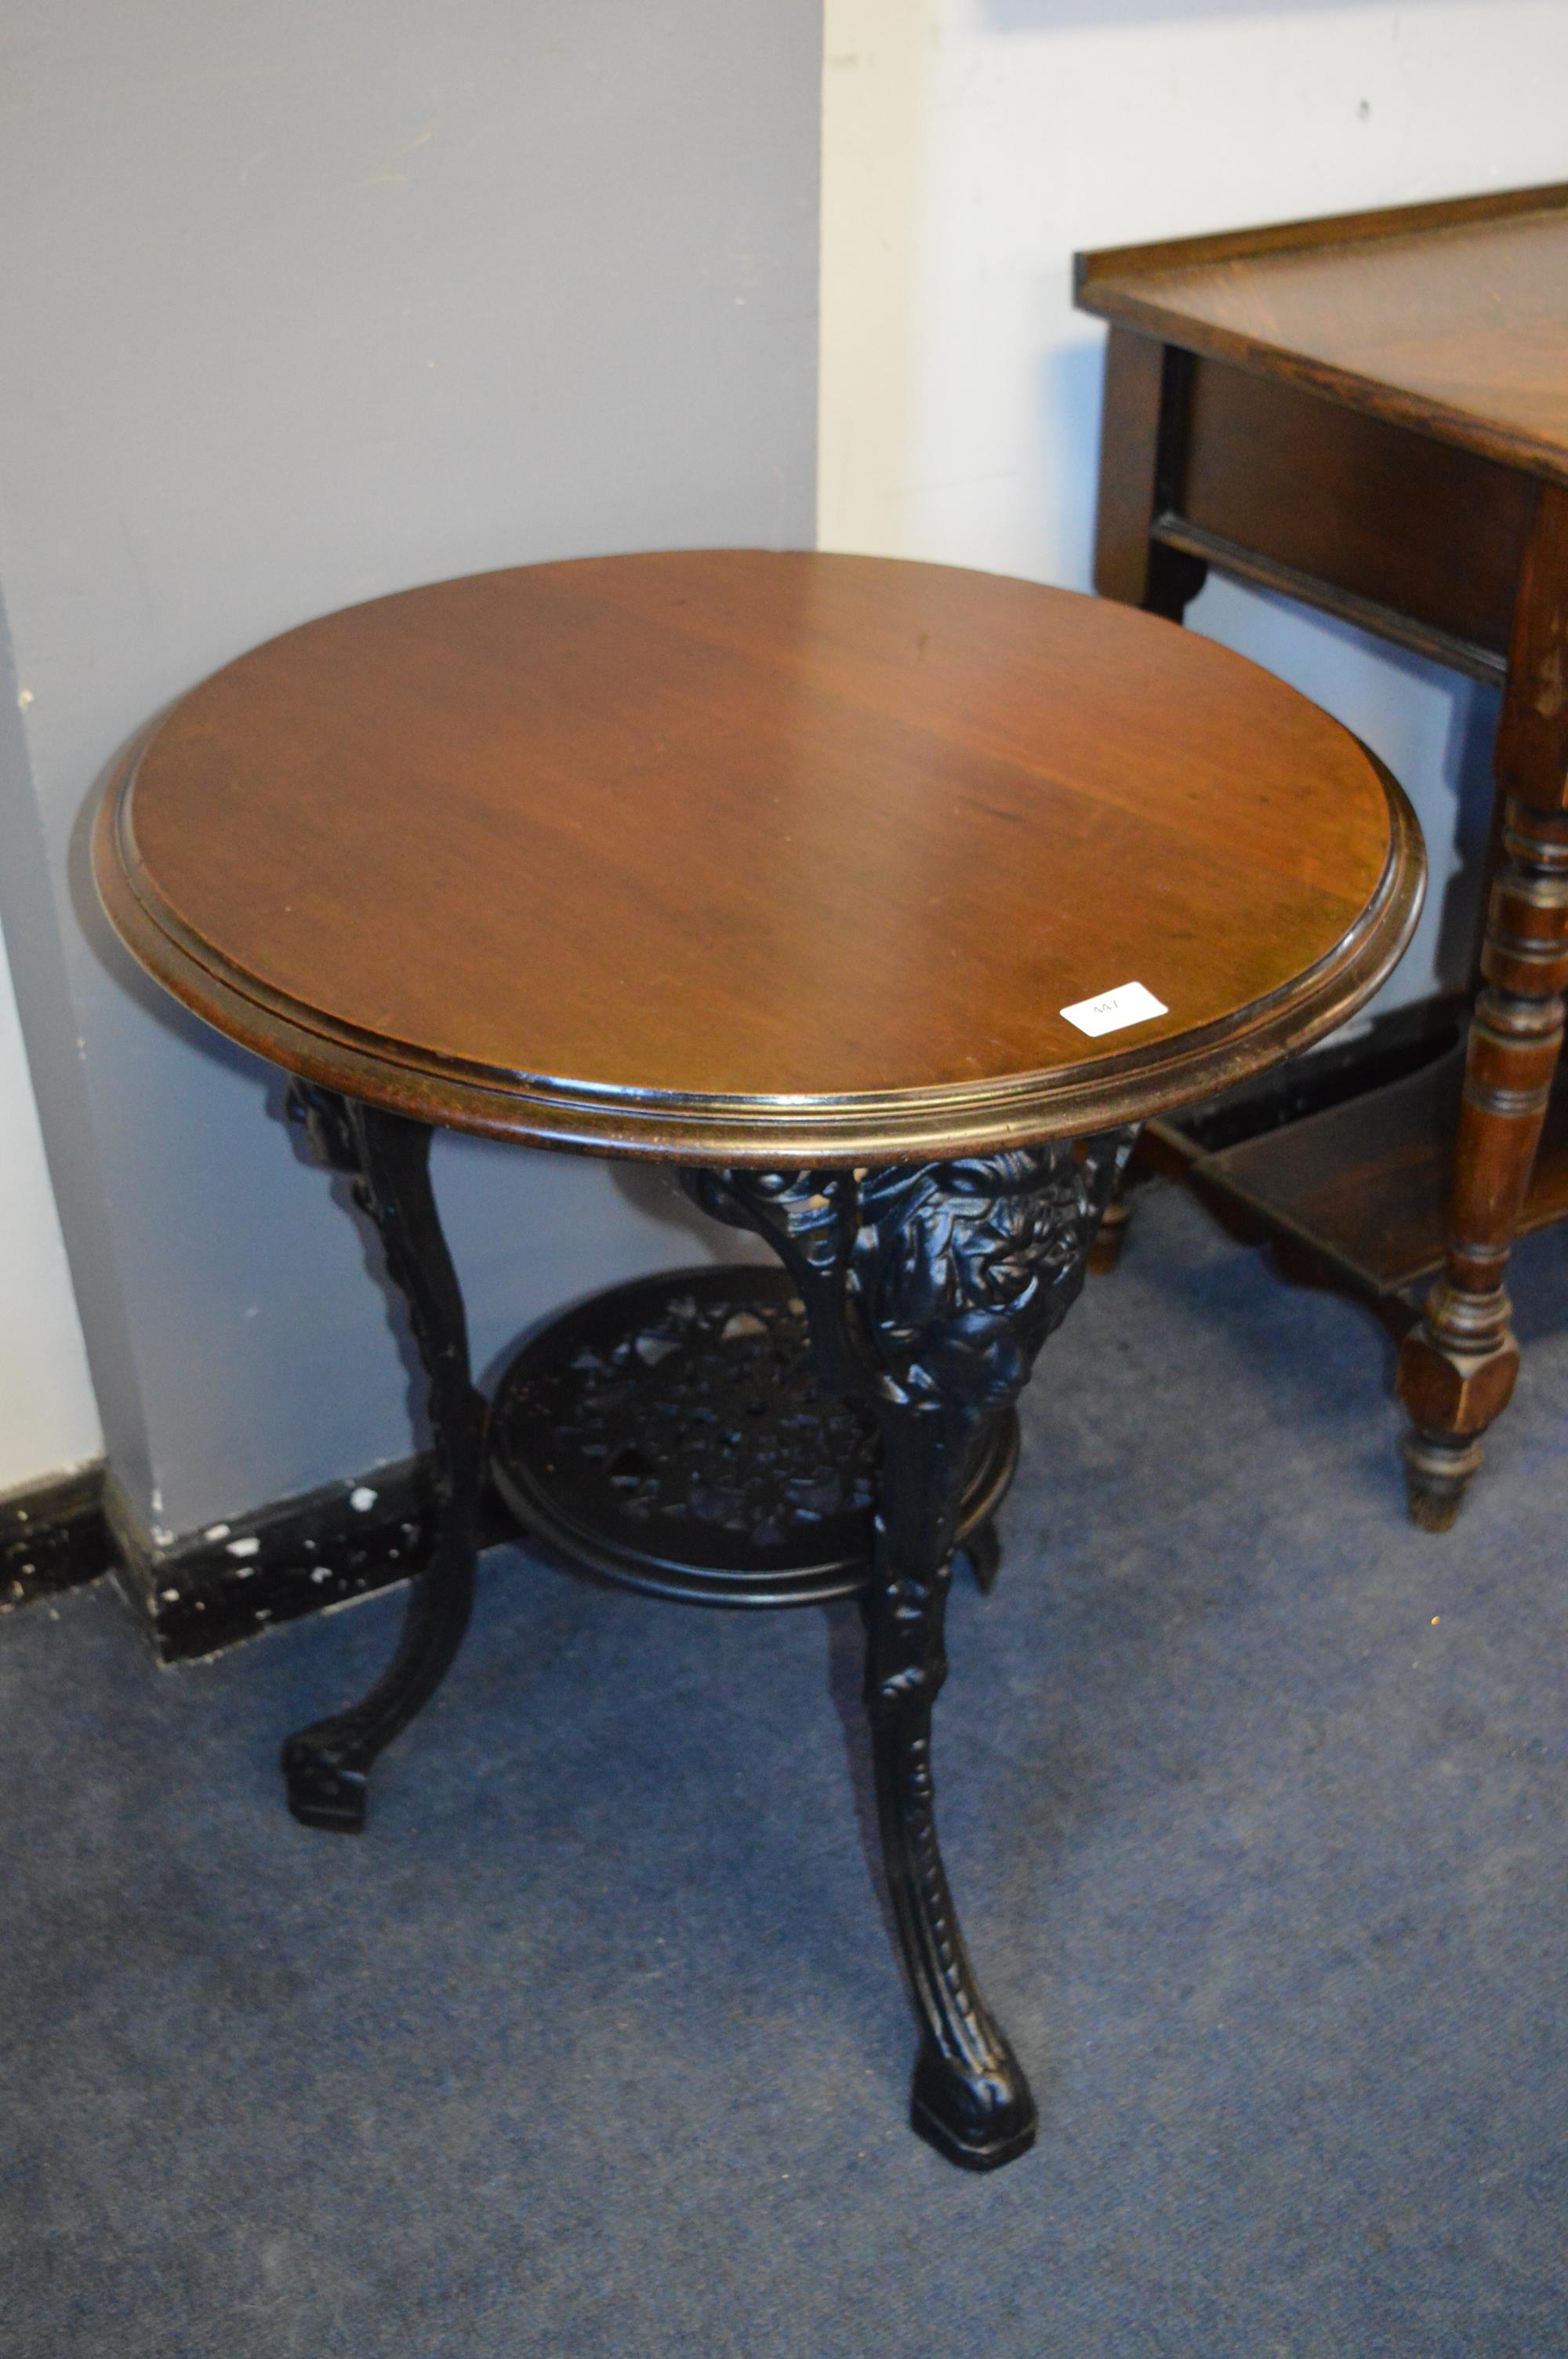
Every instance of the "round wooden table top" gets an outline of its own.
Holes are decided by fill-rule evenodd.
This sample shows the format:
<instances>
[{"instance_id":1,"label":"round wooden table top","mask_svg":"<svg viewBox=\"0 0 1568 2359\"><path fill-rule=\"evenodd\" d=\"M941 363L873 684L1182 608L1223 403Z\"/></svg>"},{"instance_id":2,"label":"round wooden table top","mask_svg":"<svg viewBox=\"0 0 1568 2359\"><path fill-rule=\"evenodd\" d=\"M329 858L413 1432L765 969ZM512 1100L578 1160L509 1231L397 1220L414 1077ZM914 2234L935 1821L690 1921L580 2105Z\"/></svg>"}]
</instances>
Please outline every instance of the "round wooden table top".
<instances>
[{"instance_id":1,"label":"round wooden table top","mask_svg":"<svg viewBox=\"0 0 1568 2359\"><path fill-rule=\"evenodd\" d=\"M1415 921L1424 869L1418 829L1398 786L1350 734L1276 679L1205 639L1118 604L971 571L844 556L720 550L574 560L438 583L323 617L258 647L190 691L145 739L104 798L94 866L109 917L141 962L218 1029L307 1078L434 1124L549 1145L699 1162L793 1165L924 1159L1093 1131L1208 1093L1310 1042L1352 1014L1393 966Z\"/></svg>"}]
</instances>

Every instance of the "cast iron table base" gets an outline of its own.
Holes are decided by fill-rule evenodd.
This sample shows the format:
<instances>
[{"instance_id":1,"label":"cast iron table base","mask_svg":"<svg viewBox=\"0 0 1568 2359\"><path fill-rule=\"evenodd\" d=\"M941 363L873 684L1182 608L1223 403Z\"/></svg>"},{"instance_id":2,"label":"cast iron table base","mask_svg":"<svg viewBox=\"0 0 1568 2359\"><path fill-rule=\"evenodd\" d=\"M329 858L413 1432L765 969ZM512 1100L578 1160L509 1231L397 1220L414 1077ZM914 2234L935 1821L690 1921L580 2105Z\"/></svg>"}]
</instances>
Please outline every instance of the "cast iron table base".
<instances>
[{"instance_id":1,"label":"cast iron table base","mask_svg":"<svg viewBox=\"0 0 1568 2359\"><path fill-rule=\"evenodd\" d=\"M633 1281L593 1297L539 1332L505 1369L490 1408L488 1458L494 1484L521 1527L569 1559L623 1586L687 1603L767 1606L817 1603L858 1594L870 1578L878 1441L874 1417L862 1402L825 1393L817 1380L804 1301L783 1266L739 1265L686 1270ZM1017 1467L1017 1418L1008 1412L981 1439L960 1506L958 1541L984 1591L992 1587L1000 1557L992 1520Z\"/></svg>"},{"instance_id":2,"label":"cast iron table base","mask_svg":"<svg viewBox=\"0 0 1568 2359\"><path fill-rule=\"evenodd\" d=\"M747 1391L771 1332L778 1378L805 1357L760 1310L743 1311L712 1375L730 1420L711 1450L679 1367L675 1300L586 1365L572 1417L556 1417L537 1456L509 1388L496 1473L582 1527L557 1425L604 1449L616 1546L586 1538L617 1576L730 1600L860 1582L882 1854L922 2030L914 2120L945 2155L983 2169L1019 2153L1035 2129L1028 2085L973 1980L935 1834L930 1737L953 1553L1005 1477L1011 1419L1037 1351L1075 1298L1130 1125L1257 1074L1344 1024L1383 982L1416 921L1423 864L1414 819L1393 780L1339 725L1238 657L1124 606L948 567L812 552L711 549L578 560L430 584L313 621L238 658L160 718L104 788L93 836L93 871L109 919L141 965L201 1020L297 1079L292 1103L321 1159L347 1176L408 1302L429 1393L434 1536L387 1672L359 1702L289 1740L288 1799L311 1826L362 1826L370 1764L436 1690L469 1614L485 1463L485 1409L471 1383L461 1297L430 1192L432 1129L676 1167L706 1210L767 1240L807 1328L816 1394L802 1429ZM722 1434L762 1435L750 1473ZM641 1396L616 1380L633 1357L646 1369Z\"/></svg>"},{"instance_id":3,"label":"cast iron table base","mask_svg":"<svg viewBox=\"0 0 1568 2359\"><path fill-rule=\"evenodd\" d=\"M697 1202L723 1222L757 1231L775 1248L808 1326L818 1401L858 1404L880 1448L872 1484L871 1566L853 1581L842 1562L825 1576L860 1592L867 1629L865 1699L871 1730L881 1841L895 1923L923 2029L911 2100L913 2126L950 2160L973 2169L998 2168L1033 2143L1037 2114L1025 2076L980 1993L958 1925L937 1843L931 1753L933 1704L947 1672L943 1636L946 1593L968 1501L976 1523L990 1514L1013 1411L1040 1348L1081 1291L1090 1243L1136 1134L1128 1126L1075 1145L1065 1140L962 1160L853 1170L694 1170L682 1174ZM307 1825L343 1832L363 1829L367 1770L377 1755L429 1699L456 1653L470 1613L483 1462L484 1404L470 1384L464 1308L430 1190L428 1126L297 1080L288 1101L319 1162L350 1177L355 1200L379 1229L389 1276L406 1297L426 1374L435 1464L437 1534L429 1562L414 1580L399 1644L389 1669L359 1703L289 1738L282 1756L291 1810ZM846 1445L838 1481L846 1513L858 1506L853 1451ZM648 1560L608 1569L653 1586ZM497 1472L516 1481L504 1451ZM759 1517L741 1537L757 1546ZM633 1490L648 1479L632 1463Z\"/></svg>"}]
</instances>

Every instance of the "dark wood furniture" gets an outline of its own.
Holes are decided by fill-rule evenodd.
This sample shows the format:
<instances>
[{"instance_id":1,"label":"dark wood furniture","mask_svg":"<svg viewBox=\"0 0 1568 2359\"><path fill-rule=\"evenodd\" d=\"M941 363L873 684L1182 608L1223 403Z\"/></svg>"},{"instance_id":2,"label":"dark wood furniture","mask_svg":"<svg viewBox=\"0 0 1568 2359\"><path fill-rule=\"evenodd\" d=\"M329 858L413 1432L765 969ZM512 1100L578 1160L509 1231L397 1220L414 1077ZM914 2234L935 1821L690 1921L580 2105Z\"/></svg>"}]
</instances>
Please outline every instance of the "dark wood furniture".
<instances>
[{"instance_id":1,"label":"dark wood furniture","mask_svg":"<svg viewBox=\"0 0 1568 2359\"><path fill-rule=\"evenodd\" d=\"M1346 732L1257 668L1152 618L1070 593L947 569L839 557L720 551L561 563L427 587L314 622L240 659L185 698L133 756L100 809L94 865L106 908L135 956L190 1008L294 1075L293 1103L320 1159L349 1176L409 1304L427 1372L438 1474L438 1542L414 1586L397 1658L370 1696L286 1745L289 1802L308 1825L358 1829L370 1762L434 1690L461 1638L472 1579L485 1411L470 1381L462 1305L428 1185L433 1125L679 1166L700 1205L773 1244L786 1276L717 1308L740 1275L675 1279L650 1301L570 1313L566 1351L507 1377L495 1425L501 1486L602 1570L676 1593L765 1603L850 1588L861 1594L881 1824L897 1927L925 2030L913 2094L915 2126L956 2162L989 2169L1031 2143L1036 2117L1025 2079L974 1983L935 1844L930 1748L949 1564L967 1525L977 1557L1011 1459L1011 1413L1037 1352L1081 1287L1088 1246L1139 1119L1258 1071L1339 1024L1387 974L1414 923L1423 861L1400 790ZM817 1396L791 1415L828 1433L813 1488L784 1470L770 1514L802 1531L843 1508L860 1419L876 1517L860 1511L852 1564L773 1549L746 1450L780 1457L769 1394L799 1386L789 1319L809 1331ZM671 1467L698 1462L678 1507L714 1541L681 1568L582 1506L596 1451L603 1493L662 1510L654 1453L615 1426L643 1401ZM1136 982L1158 1011L1095 1037L1062 1012ZM539 1406L565 1364L587 1370L588 1405Z\"/></svg>"},{"instance_id":2,"label":"dark wood furniture","mask_svg":"<svg viewBox=\"0 0 1568 2359\"><path fill-rule=\"evenodd\" d=\"M1105 396L1096 584L1106 596L1178 620L1211 567L1318 606L1503 689L1495 767L1498 800L1489 905L1468 1042L1447 1060L1306 1120L1197 1160L1193 1174L1207 1196L1247 1217L1374 1302L1403 1333L1398 1385L1413 1423L1406 1447L1412 1515L1430 1529L1451 1524L1481 1454L1481 1436L1509 1401L1519 1364L1504 1278L1512 1237L1568 1214L1568 1088L1558 1082L1568 941L1568 188L1552 187L1080 255L1078 302L1111 323ZM1165 1151L1190 1159L1191 1139L1165 1129Z\"/></svg>"}]
</instances>

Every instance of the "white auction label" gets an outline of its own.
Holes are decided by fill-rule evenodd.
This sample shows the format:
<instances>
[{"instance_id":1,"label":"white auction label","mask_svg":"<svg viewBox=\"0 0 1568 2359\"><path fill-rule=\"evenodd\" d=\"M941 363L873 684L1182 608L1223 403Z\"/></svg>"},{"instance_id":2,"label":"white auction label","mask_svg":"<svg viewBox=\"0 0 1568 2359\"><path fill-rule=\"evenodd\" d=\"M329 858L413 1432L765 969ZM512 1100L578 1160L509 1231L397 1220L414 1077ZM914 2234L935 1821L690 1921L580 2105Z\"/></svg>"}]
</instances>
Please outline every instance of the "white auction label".
<instances>
[{"instance_id":1,"label":"white auction label","mask_svg":"<svg viewBox=\"0 0 1568 2359\"><path fill-rule=\"evenodd\" d=\"M1166 1007L1141 983L1133 982L1060 1009L1061 1016L1088 1036L1097 1037L1169 1013Z\"/></svg>"}]
</instances>

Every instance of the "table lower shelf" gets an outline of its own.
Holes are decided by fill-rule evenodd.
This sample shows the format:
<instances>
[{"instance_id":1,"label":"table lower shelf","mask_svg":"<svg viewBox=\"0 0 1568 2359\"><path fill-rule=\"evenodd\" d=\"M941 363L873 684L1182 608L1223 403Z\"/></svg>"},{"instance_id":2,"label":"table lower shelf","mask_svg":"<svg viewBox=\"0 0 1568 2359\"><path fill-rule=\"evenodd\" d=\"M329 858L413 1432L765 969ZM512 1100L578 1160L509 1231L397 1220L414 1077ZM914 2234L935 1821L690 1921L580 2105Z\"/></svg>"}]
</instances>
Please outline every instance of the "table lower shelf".
<instances>
[{"instance_id":1,"label":"table lower shelf","mask_svg":"<svg viewBox=\"0 0 1568 2359\"><path fill-rule=\"evenodd\" d=\"M1179 1168L1194 1190L1235 1225L1296 1247L1333 1279L1394 1310L1413 1305L1442 1262L1453 1152L1464 1069L1461 1047L1391 1082L1217 1152L1205 1153L1174 1120L1151 1125L1152 1157L1167 1169ZM1519 1230L1526 1234L1568 1216L1568 1078L1560 1068Z\"/></svg>"},{"instance_id":2,"label":"table lower shelf","mask_svg":"<svg viewBox=\"0 0 1568 2359\"><path fill-rule=\"evenodd\" d=\"M810 1603L857 1593L869 1577L877 1439L870 1412L816 1388L804 1307L781 1266L743 1265L679 1271L613 1288L567 1312L525 1344L503 1375L490 1418L491 1469L495 1487L521 1527L611 1581L683 1602L764 1606ZM985 1586L994 1568L994 1547L980 1538L1013 1476L1018 1445L1016 1419L1009 1413L990 1431L966 1491L959 1534Z\"/></svg>"}]
</instances>

